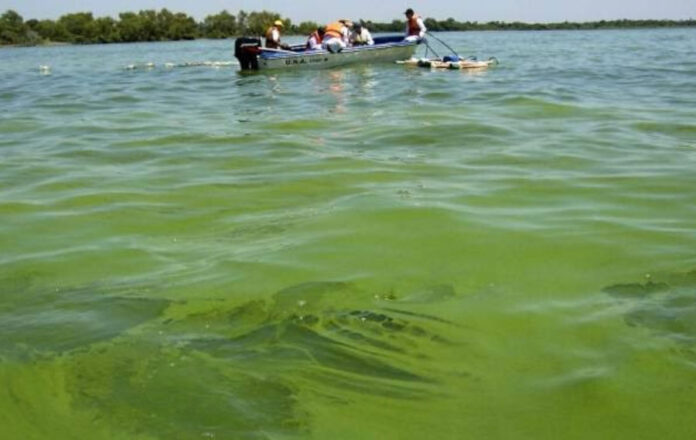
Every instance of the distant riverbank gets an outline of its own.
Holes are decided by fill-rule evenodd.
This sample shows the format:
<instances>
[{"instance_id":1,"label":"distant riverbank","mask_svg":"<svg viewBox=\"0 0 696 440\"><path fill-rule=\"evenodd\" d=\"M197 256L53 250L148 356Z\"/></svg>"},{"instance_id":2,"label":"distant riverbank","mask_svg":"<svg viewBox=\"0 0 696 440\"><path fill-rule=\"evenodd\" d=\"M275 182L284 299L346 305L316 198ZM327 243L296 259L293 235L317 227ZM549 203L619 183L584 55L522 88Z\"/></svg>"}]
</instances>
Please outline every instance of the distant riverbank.
<instances>
[{"instance_id":1,"label":"distant riverbank","mask_svg":"<svg viewBox=\"0 0 696 440\"><path fill-rule=\"evenodd\" d=\"M38 47L36 46L45 47L58 47L71 46L75 43L58 42L50 41L42 41L38 43L13 44L4 44L0 45L0 49L4 48L8 48L8 49L12 48L33 47Z\"/></svg>"},{"instance_id":2,"label":"distant riverbank","mask_svg":"<svg viewBox=\"0 0 696 440\"><path fill-rule=\"evenodd\" d=\"M305 21L297 24L275 12L270 11L252 12L239 11L236 15L226 11L210 16L199 22L184 13L175 13L163 8L159 11L148 10L120 13L118 20L111 17L94 17L92 13L84 12L63 15L57 20L26 20L15 11L9 10L0 16L0 46L22 46L76 44L93 44L137 42L191 40L204 38L211 39L221 39L246 35L264 35L268 26L276 20L283 20L286 35L308 35L321 24L310 21ZM696 27L696 20L606 20L591 22L528 23L495 21L483 23L467 21L463 22L450 18L443 20L425 18L425 25L429 30L438 32L457 31L575 30ZM364 25L374 32L403 32L405 24L403 19L387 22L363 21Z\"/></svg>"}]
</instances>

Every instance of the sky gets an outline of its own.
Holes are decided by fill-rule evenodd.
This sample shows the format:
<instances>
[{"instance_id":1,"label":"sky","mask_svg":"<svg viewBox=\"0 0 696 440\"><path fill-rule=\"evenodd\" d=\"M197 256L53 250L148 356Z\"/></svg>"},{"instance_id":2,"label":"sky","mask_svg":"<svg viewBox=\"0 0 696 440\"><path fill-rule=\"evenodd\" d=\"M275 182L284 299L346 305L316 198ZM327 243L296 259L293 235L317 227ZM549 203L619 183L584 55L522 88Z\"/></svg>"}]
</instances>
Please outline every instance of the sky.
<instances>
[{"instance_id":1,"label":"sky","mask_svg":"<svg viewBox=\"0 0 696 440\"><path fill-rule=\"evenodd\" d=\"M514 21L537 22L576 21L592 21L606 19L683 19L696 18L696 0L487 0L477 1L455 0L356 0L329 2L317 0L85 0L0 0L0 12L12 8L25 18L54 19L66 13L77 12L93 12L95 16L116 16L119 12L166 8L175 12L184 12L200 20L210 14L214 14L226 9L234 14L241 9L248 11L267 9L278 12L296 22L307 21L327 22L336 18L367 19L378 21L390 21L394 19L403 19L403 13L407 7L413 7L421 16L442 19L453 17L460 21Z\"/></svg>"}]
</instances>

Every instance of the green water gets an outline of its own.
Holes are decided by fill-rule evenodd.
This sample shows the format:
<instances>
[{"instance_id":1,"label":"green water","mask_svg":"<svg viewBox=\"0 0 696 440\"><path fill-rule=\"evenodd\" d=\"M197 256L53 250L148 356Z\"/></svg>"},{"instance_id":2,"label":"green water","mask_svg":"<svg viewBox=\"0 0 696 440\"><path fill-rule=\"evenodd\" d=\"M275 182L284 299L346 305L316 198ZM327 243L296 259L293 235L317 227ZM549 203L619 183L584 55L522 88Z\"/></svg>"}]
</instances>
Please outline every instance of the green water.
<instances>
[{"instance_id":1,"label":"green water","mask_svg":"<svg viewBox=\"0 0 696 440\"><path fill-rule=\"evenodd\" d=\"M0 438L21 439L341 439L688 439L696 437L696 49L693 29L644 31L464 33L445 36L460 52L499 57L501 65L485 72L428 71L387 64L328 71L242 75L229 65L184 65L208 61L231 61L230 41L6 49L0 55Z\"/></svg>"}]
</instances>

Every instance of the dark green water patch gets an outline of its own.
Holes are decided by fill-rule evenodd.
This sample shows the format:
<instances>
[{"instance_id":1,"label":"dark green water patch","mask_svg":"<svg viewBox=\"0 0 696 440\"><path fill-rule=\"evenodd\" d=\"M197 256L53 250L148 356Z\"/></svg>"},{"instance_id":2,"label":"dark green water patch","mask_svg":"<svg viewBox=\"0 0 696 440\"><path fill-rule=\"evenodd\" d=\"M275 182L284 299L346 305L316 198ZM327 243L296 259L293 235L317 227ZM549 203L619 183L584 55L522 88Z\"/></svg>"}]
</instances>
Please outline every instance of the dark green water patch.
<instances>
[{"instance_id":1,"label":"dark green water patch","mask_svg":"<svg viewBox=\"0 0 696 440\"><path fill-rule=\"evenodd\" d=\"M426 287L403 295L376 295L346 282L309 282L282 289L266 300L201 300L171 303L163 316L115 339L91 345L83 350L73 351L56 360L65 378L65 392L70 394L70 404L75 411L93 413L95 421L125 435L179 439L200 438L261 439L307 437L312 434L311 402L318 400L347 405L354 395L407 402L437 394L438 377L428 366L433 347L445 350L451 346L444 335L456 325L409 307L454 299L454 289L447 286ZM105 319L100 313L109 306L110 319L131 325L161 313L163 309L141 302L128 302L126 298L90 299L87 289L53 301L63 310L75 309ZM113 335L108 330L93 326L82 330L89 335ZM52 347L62 343L44 332L39 333ZM18 280L18 286L27 286L31 279Z\"/></svg>"},{"instance_id":2,"label":"dark green water patch","mask_svg":"<svg viewBox=\"0 0 696 440\"><path fill-rule=\"evenodd\" d=\"M641 132L654 134L658 134L670 136L687 138L693 142L696 137L696 125L692 124L684 124L648 121L633 123L633 128Z\"/></svg>"},{"instance_id":3,"label":"dark green water patch","mask_svg":"<svg viewBox=\"0 0 696 440\"><path fill-rule=\"evenodd\" d=\"M292 120L275 122L269 122L264 124L264 130L271 131L279 131L287 134L290 133L319 130L325 129L329 127L330 123L322 119L296 119Z\"/></svg>"},{"instance_id":4,"label":"dark green water patch","mask_svg":"<svg viewBox=\"0 0 696 440\"><path fill-rule=\"evenodd\" d=\"M143 100L139 96L135 95L119 94L108 94L105 98L101 103L124 104L135 104L140 102Z\"/></svg>"},{"instance_id":5,"label":"dark green water patch","mask_svg":"<svg viewBox=\"0 0 696 440\"><path fill-rule=\"evenodd\" d=\"M204 145L219 146L246 144L252 143L259 140L254 136L240 135L216 136L200 134L178 134L176 135L169 135L135 140L115 143L115 146L122 147L152 147L181 146L200 146Z\"/></svg>"},{"instance_id":6,"label":"dark green water patch","mask_svg":"<svg viewBox=\"0 0 696 440\"><path fill-rule=\"evenodd\" d=\"M4 136L21 133L34 132L42 127L41 123L36 118L23 117L16 117L12 119L4 119L0 120L0 132ZM10 145L17 145L14 140Z\"/></svg>"},{"instance_id":7,"label":"dark green water patch","mask_svg":"<svg viewBox=\"0 0 696 440\"><path fill-rule=\"evenodd\" d=\"M38 354L61 353L102 341L108 340L120 335L130 329L159 316L170 304L166 300L132 296L132 291L117 291L105 292L97 287L72 289L43 289L31 288L31 280L23 278L14 283L3 283L3 299L0 305L0 332L3 336L0 342L0 357L13 358L21 358Z\"/></svg>"},{"instance_id":8,"label":"dark green water patch","mask_svg":"<svg viewBox=\"0 0 696 440\"><path fill-rule=\"evenodd\" d=\"M14 215L34 212L39 206L38 204L22 202L7 201L9 202L0 202L0 214L5 215Z\"/></svg>"},{"instance_id":9,"label":"dark green water patch","mask_svg":"<svg viewBox=\"0 0 696 440\"><path fill-rule=\"evenodd\" d=\"M659 335L693 347L696 343L696 270L690 272L656 276L643 283L616 284L605 288L605 292L626 302L629 308L625 315L625 320L628 325L647 328Z\"/></svg>"},{"instance_id":10,"label":"dark green water patch","mask_svg":"<svg viewBox=\"0 0 696 440\"><path fill-rule=\"evenodd\" d=\"M503 99L501 103L505 109L515 112L516 117L523 119L547 119L562 118L585 117L590 117L594 116L592 110L580 106L546 100L538 97L520 96Z\"/></svg>"},{"instance_id":11,"label":"dark green water patch","mask_svg":"<svg viewBox=\"0 0 696 440\"><path fill-rule=\"evenodd\" d=\"M209 356L239 365L248 363L258 369L294 374L315 370L354 377L358 381L383 380L410 384L415 387L435 381L418 366L418 361L427 357L428 348L434 345L441 346L451 343L439 332L453 329L454 325L446 320L406 310L408 303L375 299L374 295L365 295L347 282L318 282L298 285L284 289L275 294L270 301L254 301L240 305L215 303L208 307L163 323L162 331L187 349L205 353ZM452 288L436 287L419 299L435 301L450 299L453 292Z\"/></svg>"},{"instance_id":12,"label":"dark green water patch","mask_svg":"<svg viewBox=\"0 0 696 440\"><path fill-rule=\"evenodd\" d=\"M307 430L306 420L297 404L297 389L275 377L239 368L234 364L217 362L205 356L141 342L124 342L79 354L68 365L68 389L73 390L73 403L79 409L98 409L99 417L120 431L133 434L144 433L161 438L175 439L212 438L268 439L303 433Z\"/></svg>"}]
</instances>

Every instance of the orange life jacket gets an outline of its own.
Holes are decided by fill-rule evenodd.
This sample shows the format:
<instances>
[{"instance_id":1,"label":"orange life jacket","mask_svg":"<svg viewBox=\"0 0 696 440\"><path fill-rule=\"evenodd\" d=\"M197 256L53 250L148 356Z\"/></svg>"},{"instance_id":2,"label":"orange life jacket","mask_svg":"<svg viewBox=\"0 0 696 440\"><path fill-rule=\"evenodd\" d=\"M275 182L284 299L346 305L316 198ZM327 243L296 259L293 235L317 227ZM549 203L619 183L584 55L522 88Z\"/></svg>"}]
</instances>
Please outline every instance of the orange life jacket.
<instances>
[{"instance_id":1,"label":"orange life jacket","mask_svg":"<svg viewBox=\"0 0 696 440\"><path fill-rule=\"evenodd\" d=\"M421 31L421 27L418 23L419 16L414 14L408 22L408 35L411 36L419 36Z\"/></svg>"},{"instance_id":2,"label":"orange life jacket","mask_svg":"<svg viewBox=\"0 0 696 440\"><path fill-rule=\"evenodd\" d=\"M330 24L326 26L325 34L324 39L337 38L343 39L343 32L344 24L338 21Z\"/></svg>"},{"instance_id":3,"label":"orange life jacket","mask_svg":"<svg viewBox=\"0 0 696 440\"><path fill-rule=\"evenodd\" d=\"M276 49L280 47L279 43L273 40L273 31L278 28L275 27L277 26L272 26L267 29L265 36L266 40L266 48L271 48Z\"/></svg>"},{"instance_id":4,"label":"orange life jacket","mask_svg":"<svg viewBox=\"0 0 696 440\"><path fill-rule=\"evenodd\" d=\"M309 36L307 44L307 48L310 48L310 44L309 39L310 41L313 37L315 39L316 43L317 44L321 44L323 40L321 35L320 35L318 31L315 31Z\"/></svg>"}]
</instances>

